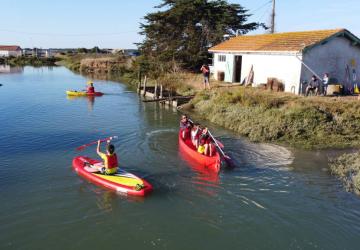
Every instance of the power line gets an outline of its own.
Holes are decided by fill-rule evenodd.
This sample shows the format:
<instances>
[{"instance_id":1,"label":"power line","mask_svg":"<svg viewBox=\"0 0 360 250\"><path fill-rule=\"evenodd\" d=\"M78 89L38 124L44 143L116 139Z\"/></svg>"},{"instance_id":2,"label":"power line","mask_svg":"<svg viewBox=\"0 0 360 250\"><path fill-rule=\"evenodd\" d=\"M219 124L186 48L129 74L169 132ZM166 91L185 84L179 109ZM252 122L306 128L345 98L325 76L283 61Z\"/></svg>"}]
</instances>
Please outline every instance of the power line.
<instances>
[{"instance_id":1,"label":"power line","mask_svg":"<svg viewBox=\"0 0 360 250\"><path fill-rule=\"evenodd\" d=\"M37 36L54 36L73 37L80 37L103 36L119 36L125 34L134 33L138 33L138 31L128 31L113 33L94 33L78 34L74 34L54 33L36 33L23 31L13 30L4 29L0 29L0 31L11 33L26 35Z\"/></svg>"},{"instance_id":2,"label":"power line","mask_svg":"<svg viewBox=\"0 0 360 250\"><path fill-rule=\"evenodd\" d=\"M253 9L252 14L254 14L258 11L267 6L272 2L271 0L267 0L266 2L254 10Z\"/></svg>"}]
</instances>

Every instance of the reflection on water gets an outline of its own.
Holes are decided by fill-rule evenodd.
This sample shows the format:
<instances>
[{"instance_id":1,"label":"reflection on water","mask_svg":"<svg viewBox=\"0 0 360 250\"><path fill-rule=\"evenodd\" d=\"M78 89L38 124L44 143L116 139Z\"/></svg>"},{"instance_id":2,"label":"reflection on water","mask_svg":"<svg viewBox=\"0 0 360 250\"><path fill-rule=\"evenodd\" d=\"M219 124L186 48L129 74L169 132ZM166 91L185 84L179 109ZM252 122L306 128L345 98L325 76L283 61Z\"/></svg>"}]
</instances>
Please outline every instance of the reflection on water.
<instances>
[{"instance_id":1,"label":"reflection on water","mask_svg":"<svg viewBox=\"0 0 360 250\"><path fill-rule=\"evenodd\" d=\"M66 98L71 101L82 100L87 99L88 107L88 111L93 111L94 107L96 97L97 98L101 98L101 95L100 97L90 96L73 96L67 95Z\"/></svg>"},{"instance_id":2,"label":"reflection on water","mask_svg":"<svg viewBox=\"0 0 360 250\"><path fill-rule=\"evenodd\" d=\"M0 64L0 73L21 73L25 70L24 69L23 67L13 66Z\"/></svg>"},{"instance_id":3,"label":"reflection on water","mask_svg":"<svg viewBox=\"0 0 360 250\"><path fill-rule=\"evenodd\" d=\"M219 175L201 165L197 164L189 155L180 148L179 149L179 158L183 160L197 175L194 177L194 181L199 184L202 183L200 184L208 185L206 184L211 183L215 184L219 183Z\"/></svg>"}]
</instances>

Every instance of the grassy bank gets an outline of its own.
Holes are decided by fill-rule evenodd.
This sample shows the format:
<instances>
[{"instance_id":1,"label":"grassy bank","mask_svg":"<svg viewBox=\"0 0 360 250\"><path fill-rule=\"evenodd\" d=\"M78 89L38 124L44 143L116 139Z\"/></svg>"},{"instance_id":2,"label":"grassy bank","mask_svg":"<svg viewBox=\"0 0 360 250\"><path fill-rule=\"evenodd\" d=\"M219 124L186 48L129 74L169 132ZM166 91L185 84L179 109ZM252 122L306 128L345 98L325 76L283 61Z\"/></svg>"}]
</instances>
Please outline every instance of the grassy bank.
<instances>
[{"instance_id":1,"label":"grassy bank","mask_svg":"<svg viewBox=\"0 0 360 250\"><path fill-rule=\"evenodd\" d=\"M57 62L58 65L64 66L70 69L71 70L79 73L80 72L81 60L88 58L96 58L96 54L77 54L73 55L64 55L60 56L61 61Z\"/></svg>"},{"instance_id":2,"label":"grassy bank","mask_svg":"<svg viewBox=\"0 0 360 250\"><path fill-rule=\"evenodd\" d=\"M12 66L32 66L36 67L47 66L56 66L56 62L61 59L53 57L51 58L42 58L30 56L21 56L19 57L13 57L5 58L4 61L5 64L8 64Z\"/></svg>"},{"instance_id":3,"label":"grassy bank","mask_svg":"<svg viewBox=\"0 0 360 250\"><path fill-rule=\"evenodd\" d=\"M354 192L359 195L360 195L360 152L356 152L358 153L346 154L345 154L331 161L330 166L332 174L333 174L339 177L344 184L348 192Z\"/></svg>"},{"instance_id":4,"label":"grassy bank","mask_svg":"<svg viewBox=\"0 0 360 250\"><path fill-rule=\"evenodd\" d=\"M132 58L121 55L104 54L90 53L78 53L80 54L69 55L65 55L61 56L61 60L56 64L64 66L77 73L81 73L83 75L92 79L107 80L129 83L128 84L132 85L136 85L137 81L137 73L131 70L132 64Z\"/></svg>"},{"instance_id":5,"label":"grassy bank","mask_svg":"<svg viewBox=\"0 0 360 250\"><path fill-rule=\"evenodd\" d=\"M348 100L336 98L328 98L318 97L306 98L289 94L281 93L274 93L267 91L254 88L232 87L233 88L214 89L208 92L202 92L198 93L192 102L195 111L210 121L222 126L233 130L255 142L268 142L289 144L296 147L307 148L333 148L356 147L360 147L360 103L356 100Z\"/></svg>"},{"instance_id":6,"label":"grassy bank","mask_svg":"<svg viewBox=\"0 0 360 250\"><path fill-rule=\"evenodd\" d=\"M93 79L108 80L116 81L126 83L130 85L137 86L139 82L138 68L134 62L135 58L127 56L121 55L97 54L86 53L82 54L68 55L63 55L61 60L58 64L66 67L71 70ZM193 95L198 87L197 85L202 81L201 77L195 74L181 72L174 74L167 74L160 77L156 80L150 77L147 79L147 86L154 86L156 82L159 84L163 84L164 88L173 90L182 95Z\"/></svg>"}]
</instances>

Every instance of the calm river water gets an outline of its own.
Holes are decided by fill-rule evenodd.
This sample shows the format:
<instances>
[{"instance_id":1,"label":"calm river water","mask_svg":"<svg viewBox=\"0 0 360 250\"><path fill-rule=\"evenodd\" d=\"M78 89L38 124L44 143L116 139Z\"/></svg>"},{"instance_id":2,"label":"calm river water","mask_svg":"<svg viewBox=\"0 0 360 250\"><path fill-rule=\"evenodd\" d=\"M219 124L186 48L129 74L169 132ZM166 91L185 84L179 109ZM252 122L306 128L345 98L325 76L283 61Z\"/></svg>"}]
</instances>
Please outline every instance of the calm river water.
<instances>
[{"instance_id":1,"label":"calm river water","mask_svg":"<svg viewBox=\"0 0 360 250\"><path fill-rule=\"evenodd\" d=\"M341 185L327 170L327 152L304 152L268 144L254 144L223 129L208 124L240 166L232 170L222 171L219 178L195 171L178 153L177 136L178 122L180 114L172 109L165 109L154 103L142 103L136 94L125 85L109 81L96 81L96 89L109 94L92 100L85 98L68 99L64 92L69 89L83 89L87 79L71 72L65 68L36 68L26 67L22 73L0 74L0 139L0 249L195 249L359 249L360 239L360 198L344 191ZM118 135L119 139L115 143L122 167L147 179L154 187L154 192L144 199L135 199L118 195L91 184L78 177L71 169L72 159L80 153L74 150L78 146L109 135ZM90 147L81 154L95 157L95 147Z\"/></svg>"}]
</instances>

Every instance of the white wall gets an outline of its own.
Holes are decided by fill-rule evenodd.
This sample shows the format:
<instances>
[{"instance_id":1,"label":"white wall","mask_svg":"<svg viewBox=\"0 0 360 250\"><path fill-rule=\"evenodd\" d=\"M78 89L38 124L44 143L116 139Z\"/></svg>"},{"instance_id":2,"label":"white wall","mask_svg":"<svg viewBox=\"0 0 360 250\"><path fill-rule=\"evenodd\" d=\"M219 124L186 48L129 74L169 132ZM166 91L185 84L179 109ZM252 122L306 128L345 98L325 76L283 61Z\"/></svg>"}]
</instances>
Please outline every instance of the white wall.
<instances>
[{"instance_id":1,"label":"white wall","mask_svg":"<svg viewBox=\"0 0 360 250\"><path fill-rule=\"evenodd\" d=\"M234 62L234 56L231 54L219 53L221 54L215 53L214 54L213 63L213 67L214 71L213 74L215 79L218 80L218 72L224 72L225 76L225 81L228 82L232 82L232 78L229 76L232 74L230 66L232 66ZM221 62L219 61L219 57L220 55L224 55L226 56L226 60L225 62Z\"/></svg>"},{"instance_id":2,"label":"white wall","mask_svg":"<svg viewBox=\"0 0 360 250\"><path fill-rule=\"evenodd\" d=\"M304 54L303 60L308 66L320 76L322 77L324 73L330 73L330 79L337 83L346 84L348 88L352 84L347 82L345 75L346 70L345 69L347 64L350 69L350 73L354 68L357 75L358 83L360 83L360 47L353 46L351 41L349 39L342 37L332 39L323 45L316 46ZM312 73L303 66L301 77L300 79L309 81L312 75ZM356 65L352 65L354 61Z\"/></svg>"},{"instance_id":3,"label":"white wall","mask_svg":"<svg viewBox=\"0 0 360 250\"><path fill-rule=\"evenodd\" d=\"M15 51L0 50L0 57L4 57L15 56L13 57L21 56L22 54L21 50Z\"/></svg>"},{"instance_id":4,"label":"white wall","mask_svg":"<svg viewBox=\"0 0 360 250\"><path fill-rule=\"evenodd\" d=\"M18 51L9 51L9 56L12 56L17 57L22 55L22 54L21 50L16 50Z\"/></svg>"},{"instance_id":5,"label":"white wall","mask_svg":"<svg viewBox=\"0 0 360 250\"><path fill-rule=\"evenodd\" d=\"M241 83L248 75L253 64L254 76L254 85L258 85L263 83L267 83L267 78L277 78L285 84L285 92L294 92L298 95L300 88L301 62L293 55L265 54L236 54L242 56L242 62ZM214 76L217 80L217 72L220 71L225 72L225 82L234 82L235 72L230 75L227 71L231 70L231 71L235 70L234 61L235 54L230 54L226 54L226 62L219 62L218 57L220 55L224 55L224 53L214 53Z\"/></svg>"},{"instance_id":6,"label":"white wall","mask_svg":"<svg viewBox=\"0 0 360 250\"><path fill-rule=\"evenodd\" d=\"M0 50L0 57L8 57L9 55L8 51L6 51Z\"/></svg>"},{"instance_id":7,"label":"white wall","mask_svg":"<svg viewBox=\"0 0 360 250\"><path fill-rule=\"evenodd\" d=\"M248 54L242 56L242 63L241 82L246 78L250 71L252 65L253 65L254 75L254 84L256 85L266 83L268 78L277 78L285 84L285 92L294 92L298 94L300 86L301 62L293 55L274 55Z\"/></svg>"}]
</instances>

